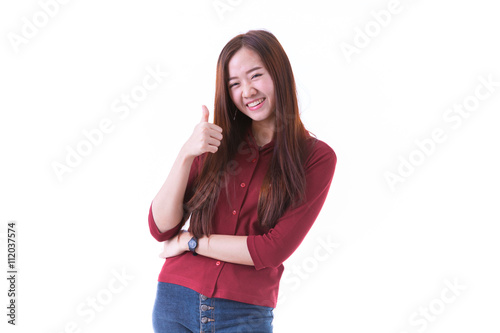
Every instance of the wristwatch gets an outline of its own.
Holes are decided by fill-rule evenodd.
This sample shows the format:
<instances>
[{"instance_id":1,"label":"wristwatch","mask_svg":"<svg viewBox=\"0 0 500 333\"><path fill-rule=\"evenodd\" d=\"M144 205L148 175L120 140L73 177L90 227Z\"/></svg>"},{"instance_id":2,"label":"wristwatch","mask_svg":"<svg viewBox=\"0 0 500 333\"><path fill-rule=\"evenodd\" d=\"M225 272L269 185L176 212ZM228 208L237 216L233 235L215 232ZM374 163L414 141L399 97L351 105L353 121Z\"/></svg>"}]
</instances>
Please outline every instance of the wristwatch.
<instances>
[{"instance_id":1,"label":"wristwatch","mask_svg":"<svg viewBox=\"0 0 500 333\"><path fill-rule=\"evenodd\" d=\"M188 243L189 251L191 251L192 252L195 257L198 254L195 251L195 250L198 245L198 239L196 237L192 237L189 241Z\"/></svg>"}]
</instances>

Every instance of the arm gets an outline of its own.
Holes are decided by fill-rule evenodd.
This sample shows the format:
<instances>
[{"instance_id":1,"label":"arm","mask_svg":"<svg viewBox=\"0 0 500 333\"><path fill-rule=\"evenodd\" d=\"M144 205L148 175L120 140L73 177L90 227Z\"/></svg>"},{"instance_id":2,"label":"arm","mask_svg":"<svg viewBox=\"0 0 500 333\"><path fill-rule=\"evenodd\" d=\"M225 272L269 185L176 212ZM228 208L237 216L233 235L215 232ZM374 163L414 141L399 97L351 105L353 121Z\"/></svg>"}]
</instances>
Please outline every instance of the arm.
<instances>
[{"instance_id":1,"label":"arm","mask_svg":"<svg viewBox=\"0 0 500 333\"><path fill-rule=\"evenodd\" d=\"M240 236L228 235L213 235L199 239L196 252L201 255L231 263L255 266L258 270L269 267L277 267L293 253L303 240L315 221L322 207L328 193L336 164L336 154L327 146L322 151L311 158L306 175L307 182L306 197L306 202L295 208L289 210L277 221L276 226L263 235ZM175 256L189 250L187 244L192 236L189 232L184 232L174 239L164 244L164 249L159 257L163 258Z\"/></svg>"},{"instance_id":2,"label":"arm","mask_svg":"<svg viewBox=\"0 0 500 333\"><path fill-rule=\"evenodd\" d=\"M198 247L195 249L197 254L226 262L254 266L253 261L248 250L247 243L247 236L221 235L216 235L212 235L203 237L198 240ZM159 256L162 258L172 257L183 253L189 250L188 243L192 236L192 234L188 232L181 232L178 236L169 240L164 243L164 248L162 252Z\"/></svg>"},{"instance_id":3,"label":"arm","mask_svg":"<svg viewBox=\"0 0 500 333\"><path fill-rule=\"evenodd\" d=\"M154 198L152 204L152 216L161 234L162 233L175 227L182 219L184 213L183 208L183 201L188 181L189 174L194 157L188 156L181 150L177 157L167 178L157 195Z\"/></svg>"},{"instance_id":4,"label":"arm","mask_svg":"<svg viewBox=\"0 0 500 333\"><path fill-rule=\"evenodd\" d=\"M198 240L198 245L196 252L201 255L231 263L254 266L254 264L248 249L247 242L247 236L221 235L211 235L208 237L204 236Z\"/></svg>"},{"instance_id":5,"label":"arm","mask_svg":"<svg viewBox=\"0 0 500 333\"><path fill-rule=\"evenodd\" d=\"M277 221L275 227L264 234L260 235L249 235L247 239L248 248L253 260L255 268L259 270L266 268L274 268L280 266L299 246L311 228L322 208L328 194L335 169L337 160L335 152L327 145L323 142L317 142L318 146L314 150L306 163L306 180L305 201L296 207L288 209Z\"/></svg>"},{"instance_id":6,"label":"arm","mask_svg":"<svg viewBox=\"0 0 500 333\"><path fill-rule=\"evenodd\" d=\"M203 105L203 115L201 121L195 128L192 135L182 147L165 182L153 200L151 206L149 219L150 227L150 231L157 240L163 241L172 237L178 232L185 217L184 204L187 199L186 192L187 187L193 183L196 174L197 165L193 165L196 157L207 152L216 153L222 137L222 129L218 126L214 124L208 123L209 112L207 108Z\"/></svg>"}]
</instances>

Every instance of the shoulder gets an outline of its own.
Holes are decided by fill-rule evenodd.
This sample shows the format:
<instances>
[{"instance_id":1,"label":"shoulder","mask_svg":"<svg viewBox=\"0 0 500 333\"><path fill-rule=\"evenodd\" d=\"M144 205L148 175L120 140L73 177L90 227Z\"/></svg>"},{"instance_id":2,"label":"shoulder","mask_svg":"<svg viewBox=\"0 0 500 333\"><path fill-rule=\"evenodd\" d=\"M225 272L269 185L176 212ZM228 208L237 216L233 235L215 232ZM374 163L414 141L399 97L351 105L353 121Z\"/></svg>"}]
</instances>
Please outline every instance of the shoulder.
<instances>
[{"instance_id":1,"label":"shoulder","mask_svg":"<svg viewBox=\"0 0 500 333\"><path fill-rule=\"evenodd\" d=\"M311 136L307 141L307 145L308 151L307 156L305 162L305 168L307 169L314 165L318 163L325 164L329 166L334 168L336 164L337 160L337 156L334 150L325 142L316 138Z\"/></svg>"}]
</instances>

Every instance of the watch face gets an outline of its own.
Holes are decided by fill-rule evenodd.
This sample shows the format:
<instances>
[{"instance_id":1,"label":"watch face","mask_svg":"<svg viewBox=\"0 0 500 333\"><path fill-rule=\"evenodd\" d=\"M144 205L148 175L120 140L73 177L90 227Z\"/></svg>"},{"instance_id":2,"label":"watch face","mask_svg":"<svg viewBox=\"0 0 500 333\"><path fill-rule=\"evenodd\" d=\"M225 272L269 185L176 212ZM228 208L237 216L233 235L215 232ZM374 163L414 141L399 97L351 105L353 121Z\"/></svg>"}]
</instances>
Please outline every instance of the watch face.
<instances>
[{"instance_id":1,"label":"watch face","mask_svg":"<svg viewBox=\"0 0 500 333\"><path fill-rule=\"evenodd\" d=\"M196 245L197 245L195 240L193 239L191 239L188 243L189 248L192 249L196 247Z\"/></svg>"}]
</instances>

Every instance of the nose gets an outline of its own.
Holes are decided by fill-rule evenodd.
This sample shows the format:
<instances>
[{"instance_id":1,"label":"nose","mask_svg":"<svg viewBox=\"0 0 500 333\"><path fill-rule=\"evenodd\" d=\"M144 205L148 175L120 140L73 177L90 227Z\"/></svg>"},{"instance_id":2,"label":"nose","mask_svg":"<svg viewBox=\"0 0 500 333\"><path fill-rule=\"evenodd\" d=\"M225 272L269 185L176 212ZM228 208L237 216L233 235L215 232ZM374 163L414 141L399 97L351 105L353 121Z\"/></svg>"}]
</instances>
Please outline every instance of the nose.
<instances>
[{"instance_id":1,"label":"nose","mask_svg":"<svg viewBox=\"0 0 500 333\"><path fill-rule=\"evenodd\" d=\"M243 92L243 96L244 98L248 98L256 94L257 91L256 90L251 84L244 84L242 91Z\"/></svg>"}]
</instances>

